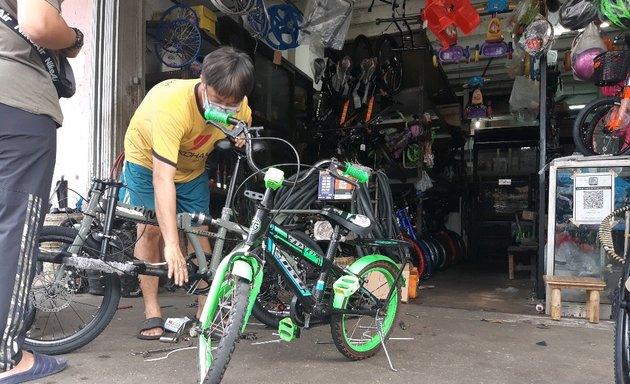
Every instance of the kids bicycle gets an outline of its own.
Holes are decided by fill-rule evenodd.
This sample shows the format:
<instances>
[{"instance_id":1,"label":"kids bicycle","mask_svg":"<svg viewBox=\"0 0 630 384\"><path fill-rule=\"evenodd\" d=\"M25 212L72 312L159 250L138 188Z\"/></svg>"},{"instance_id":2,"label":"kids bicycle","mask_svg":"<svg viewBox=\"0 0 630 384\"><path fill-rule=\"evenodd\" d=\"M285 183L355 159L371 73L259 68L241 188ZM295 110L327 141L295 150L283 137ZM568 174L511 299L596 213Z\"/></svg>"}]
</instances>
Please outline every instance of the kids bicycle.
<instances>
[{"instance_id":1,"label":"kids bicycle","mask_svg":"<svg viewBox=\"0 0 630 384\"><path fill-rule=\"evenodd\" d=\"M229 363L236 344L246 325L263 280L264 267L267 262L282 276L295 295L290 311L290 316L280 321L279 334L283 340L290 341L298 337L302 329L320 323L329 323L334 344L343 355L352 360L360 360L373 356L382 348L389 359L385 345L396 319L401 292L401 285L405 284L402 274L406 259L400 269L391 258L377 254L372 254L360 258L345 269L332 263L342 235L351 231L361 236L369 233L373 223L366 216L348 213L332 207L324 207L319 213L334 227L325 255L310 248L280 225L274 224L273 196L281 185L299 187L315 170L328 169L333 177L346 181L358 188L368 180L369 174L347 163L341 164L335 159L319 161L301 178L292 183L284 179L284 172L274 166L262 171L254 164L249 146L246 151L248 163L254 172L264 173L265 191L257 196L258 204L243 243L235 247L221 262L214 276L200 322L195 331L199 336L198 362L199 378L204 384L220 382ZM242 133L248 141L253 139L245 123L225 114L217 112L206 115L206 119L218 122L216 126L233 138ZM310 288L295 271L295 259L303 260L320 268L319 278ZM360 241L363 246L380 247L384 246L407 247L406 241L367 239ZM231 124L236 127L230 131L225 130L223 124ZM209 218L201 218L200 223L207 224L213 221Z\"/></svg>"}]
</instances>

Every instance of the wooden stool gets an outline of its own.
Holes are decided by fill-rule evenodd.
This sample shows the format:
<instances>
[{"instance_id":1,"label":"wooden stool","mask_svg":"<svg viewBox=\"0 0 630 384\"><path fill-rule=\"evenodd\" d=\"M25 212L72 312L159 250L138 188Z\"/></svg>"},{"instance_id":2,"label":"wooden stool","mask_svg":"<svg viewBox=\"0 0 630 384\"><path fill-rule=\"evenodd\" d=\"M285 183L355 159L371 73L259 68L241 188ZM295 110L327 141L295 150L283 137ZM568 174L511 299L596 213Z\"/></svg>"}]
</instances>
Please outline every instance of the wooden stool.
<instances>
[{"instance_id":1,"label":"wooden stool","mask_svg":"<svg viewBox=\"0 0 630 384\"><path fill-rule=\"evenodd\" d=\"M604 290L606 284L603 280L591 277L565 276L557 276L545 275L542 277L551 290L550 307L551 320L561 320L561 289L564 288L586 290L586 316L591 323L598 323L599 319L600 291Z\"/></svg>"},{"instance_id":2,"label":"wooden stool","mask_svg":"<svg viewBox=\"0 0 630 384\"><path fill-rule=\"evenodd\" d=\"M527 245L509 246L507 251L508 253L508 276L510 280L514 279L514 271L530 271L530 276L533 280L535 273L536 260L537 252L538 248L536 244L531 245ZM514 262L515 256L529 256L530 265L515 265Z\"/></svg>"}]
</instances>

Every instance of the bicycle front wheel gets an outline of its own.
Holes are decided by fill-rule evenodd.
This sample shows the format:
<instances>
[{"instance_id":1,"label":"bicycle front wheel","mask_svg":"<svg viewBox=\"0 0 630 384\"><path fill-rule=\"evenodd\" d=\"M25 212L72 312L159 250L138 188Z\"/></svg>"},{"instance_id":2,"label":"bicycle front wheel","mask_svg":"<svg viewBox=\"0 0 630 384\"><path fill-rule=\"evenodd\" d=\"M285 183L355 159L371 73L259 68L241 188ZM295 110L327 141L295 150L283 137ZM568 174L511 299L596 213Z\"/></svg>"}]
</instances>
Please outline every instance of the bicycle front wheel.
<instances>
[{"instance_id":1,"label":"bicycle front wheel","mask_svg":"<svg viewBox=\"0 0 630 384\"><path fill-rule=\"evenodd\" d=\"M378 310L375 316L352 314L334 314L331 319L331 328L333 341L337 348L343 355L352 360L359 360L368 358L376 354L382 347L382 342L388 339L396 318L401 294L401 285L396 283L397 268L391 263L384 261L379 261L368 264L358 275L363 281L361 288L346 300L344 309L361 310ZM390 290L393 290L389 300L386 299Z\"/></svg>"},{"instance_id":2,"label":"bicycle front wheel","mask_svg":"<svg viewBox=\"0 0 630 384\"><path fill-rule=\"evenodd\" d=\"M100 272L83 270L61 264L45 262L38 256L35 276L32 282L29 296L30 312L27 316L27 326L31 325L25 340L26 348L50 355L68 353L84 346L97 337L107 326L116 312L120 297L120 281L118 276L110 274L101 276ZM71 245L78 233L74 228L53 226L44 226L41 232L39 242L39 255L53 254L66 249ZM98 257L98 252L92 247L84 247L78 255L89 257Z\"/></svg>"},{"instance_id":3,"label":"bicycle front wheel","mask_svg":"<svg viewBox=\"0 0 630 384\"><path fill-rule=\"evenodd\" d=\"M615 316L616 321L614 350L615 380L616 384L623 384L630 383L630 308L628 308L630 301L630 294L625 286L626 281L630 275L630 262L626 261L623 268L623 272L620 279L619 290L617 297Z\"/></svg>"},{"instance_id":4,"label":"bicycle front wheel","mask_svg":"<svg viewBox=\"0 0 630 384\"><path fill-rule=\"evenodd\" d=\"M611 111L620 101L620 97L603 97L595 100L586 106L576 117L573 127L573 137L576 148L579 152L587 156L608 154L613 155L623 155L630 151L630 143L627 138L626 131L628 129L623 127L608 133L605 126Z\"/></svg>"},{"instance_id":5,"label":"bicycle front wheel","mask_svg":"<svg viewBox=\"0 0 630 384\"><path fill-rule=\"evenodd\" d=\"M248 281L237 276L229 274L224 281L219 293L219 300L215 315L211 318L208 318L202 328L199 338L198 355L198 365L200 376L200 381L205 384L212 384L220 382L226 370L237 343L240 337L245 318L251 287Z\"/></svg>"}]
</instances>

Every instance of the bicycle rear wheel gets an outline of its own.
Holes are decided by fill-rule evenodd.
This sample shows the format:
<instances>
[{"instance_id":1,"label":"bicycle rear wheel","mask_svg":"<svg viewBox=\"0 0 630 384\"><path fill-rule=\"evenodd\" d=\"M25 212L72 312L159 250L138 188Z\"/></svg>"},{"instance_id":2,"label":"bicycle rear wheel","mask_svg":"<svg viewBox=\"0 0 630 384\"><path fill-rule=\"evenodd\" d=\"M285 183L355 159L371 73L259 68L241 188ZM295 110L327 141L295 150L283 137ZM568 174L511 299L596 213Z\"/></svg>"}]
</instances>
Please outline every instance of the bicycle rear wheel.
<instances>
[{"instance_id":1,"label":"bicycle rear wheel","mask_svg":"<svg viewBox=\"0 0 630 384\"><path fill-rule=\"evenodd\" d=\"M627 128L621 128L612 132L606 132L605 126L610 112L620 101L620 97L603 97L595 100L586 106L576 117L573 127L573 137L576 148L579 152L587 156L607 154L616 155L624 155L630 151L630 142L627 140L626 133Z\"/></svg>"},{"instance_id":2,"label":"bicycle rear wheel","mask_svg":"<svg viewBox=\"0 0 630 384\"><path fill-rule=\"evenodd\" d=\"M120 281L117 275L108 274L98 280L91 277L98 273L100 277L100 272L81 270L73 267L42 261L38 258L35 276L28 296L32 311L27 316L27 322L30 326L25 342L26 348L50 355L68 353L84 346L97 337L107 326L116 312L120 297ZM51 226L44 226L41 232L39 242L39 254L53 254L66 249L72 244L78 232L74 228ZM97 247L83 247L79 256L98 257Z\"/></svg>"},{"instance_id":3,"label":"bicycle rear wheel","mask_svg":"<svg viewBox=\"0 0 630 384\"><path fill-rule=\"evenodd\" d=\"M368 358L376 354L382 347L382 339L387 340L389 336L396 319L401 295L401 285L396 283L397 268L392 264L385 261L378 261L369 264L358 274L363 282L359 290L347 299L344 305L344 309L361 310L372 310L379 308L376 316L349 314L332 314L331 319L331 331L334 344L343 355L352 360L359 360ZM389 300L385 299L392 288L392 294Z\"/></svg>"},{"instance_id":4,"label":"bicycle rear wheel","mask_svg":"<svg viewBox=\"0 0 630 384\"><path fill-rule=\"evenodd\" d=\"M630 293L625 287L625 282L630 276L630 263L625 261L622 275L620 279L619 290L617 295L615 315L616 324L615 328L614 357L615 383L622 384L630 383L630 310L629 306L630 300Z\"/></svg>"},{"instance_id":5,"label":"bicycle rear wheel","mask_svg":"<svg viewBox=\"0 0 630 384\"><path fill-rule=\"evenodd\" d=\"M212 318L208 318L202 328L199 336L198 357L198 364L200 381L205 384L212 384L220 382L226 370L237 343L240 337L245 318L251 286L247 280L228 273L219 292L220 296L216 312Z\"/></svg>"}]
</instances>

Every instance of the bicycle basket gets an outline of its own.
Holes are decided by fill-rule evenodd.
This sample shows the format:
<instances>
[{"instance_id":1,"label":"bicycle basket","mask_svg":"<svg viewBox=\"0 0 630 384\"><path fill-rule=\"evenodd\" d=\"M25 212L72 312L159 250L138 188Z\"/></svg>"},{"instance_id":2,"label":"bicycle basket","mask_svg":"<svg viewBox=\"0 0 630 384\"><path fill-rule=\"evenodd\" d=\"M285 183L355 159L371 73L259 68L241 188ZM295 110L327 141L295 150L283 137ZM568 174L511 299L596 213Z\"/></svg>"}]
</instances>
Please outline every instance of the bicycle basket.
<instances>
[{"instance_id":1,"label":"bicycle basket","mask_svg":"<svg viewBox=\"0 0 630 384\"><path fill-rule=\"evenodd\" d=\"M594 62L594 81L596 85L613 85L624 80L630 68L630 50L625 50L623 51L611 51L603 53L595 57Z\"/></svg>"}]
</instances>

